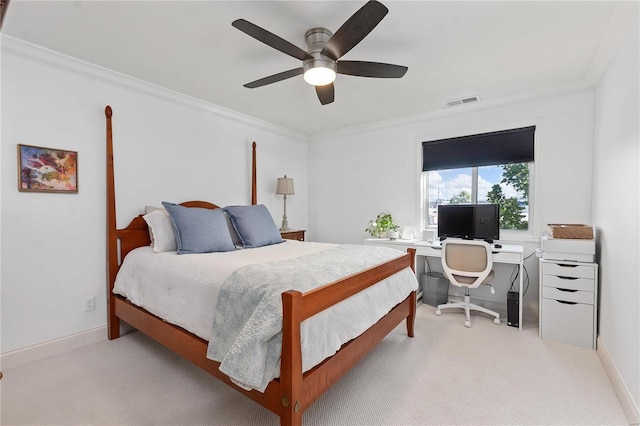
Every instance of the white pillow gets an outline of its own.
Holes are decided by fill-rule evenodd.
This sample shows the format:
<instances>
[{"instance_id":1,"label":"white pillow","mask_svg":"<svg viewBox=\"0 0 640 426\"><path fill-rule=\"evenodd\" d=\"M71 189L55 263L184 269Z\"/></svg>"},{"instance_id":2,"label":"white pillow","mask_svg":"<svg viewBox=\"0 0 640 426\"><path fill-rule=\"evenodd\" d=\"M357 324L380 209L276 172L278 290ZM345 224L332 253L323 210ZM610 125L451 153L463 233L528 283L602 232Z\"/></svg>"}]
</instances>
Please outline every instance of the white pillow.
<instances>
[{"instance_id":1,"label":"white pillow","mask_svg":"<svg viewBox=\"0 0 640 426\"><path fill-rule=\"evenodd\" d=\"M164 211L166 212L167 211L163 208L165 207L158 207L146 205L145 208L145 214L147 214L157 210Z\"/></svg>"},{"instance_id":2,"label":"white pillow","mask_svg":"<svg viewBox=\"0 0 640 426\"><path fill-rule=\"evenodd\" d=\"M144 213L147 214L152 212L153 211L158 210L162 210L167 211L162 207L156 207L147 205L146 204ZM150 240L151 242L150 246L153 247L154 245L154 236L150 226L148 228Z\"/></svg>"},{"instance_id":3,"label":"white pillow","mask_svg":"<svg viewBox=\"0 0 640 426\"><path fill-rule=\"evenodd\" d=\"M164 252L177 251L177 245L174 228L169 215L167 211L163 209L158 209L144 215L143 218L149 227L154 252Z\"/></svg>"}]
</instances>

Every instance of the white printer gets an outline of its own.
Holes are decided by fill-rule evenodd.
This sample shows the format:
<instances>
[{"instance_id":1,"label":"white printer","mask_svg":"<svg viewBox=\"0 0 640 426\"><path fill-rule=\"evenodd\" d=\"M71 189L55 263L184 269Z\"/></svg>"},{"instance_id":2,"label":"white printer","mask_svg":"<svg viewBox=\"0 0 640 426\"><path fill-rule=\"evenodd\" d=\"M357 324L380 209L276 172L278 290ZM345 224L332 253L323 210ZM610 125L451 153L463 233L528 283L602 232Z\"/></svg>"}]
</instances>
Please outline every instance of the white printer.
<instances>
[{"instance_id":1,"label":"white printer","mask_svg":"<svg viewBox=\"0 0 640 426\"><path fill-rule=\"evenodd\" d=\"M595 238L591 239L576 239L554 238L545 234L542 238L541 242L543 259L552 260L584 262L590 263L595 262Z\"/></svg>"}]
</instances>

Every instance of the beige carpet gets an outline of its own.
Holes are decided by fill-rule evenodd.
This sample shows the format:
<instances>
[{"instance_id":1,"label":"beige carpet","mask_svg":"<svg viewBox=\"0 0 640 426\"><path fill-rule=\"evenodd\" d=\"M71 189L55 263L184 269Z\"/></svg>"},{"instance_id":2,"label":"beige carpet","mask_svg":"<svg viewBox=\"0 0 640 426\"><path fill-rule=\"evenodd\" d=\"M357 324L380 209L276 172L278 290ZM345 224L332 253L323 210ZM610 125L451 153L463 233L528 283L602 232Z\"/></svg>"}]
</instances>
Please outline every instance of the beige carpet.
<instances>
[{"instance_id":1,"label":"beige carpet","mask_svg":"<svg viewBox=\"0 0 640 426\"><path fill-rule=\"evenodd\" d=\"M621 425L629 424L595 351L539 339L535 328L522 331L505 325L495 326L489 317L474 315L471 329L464 328L462 315L448 312L437 318L431 306L419 305L415 339L407 338L404 326L400 326L346 376L305 413L304 422L308 425ZM109 341L6 371L0 383L1 425L30 424L87 425L91 424L134 425L278 425L278 417L136 332L113 341Z\"/></svg>"}]
</instances>

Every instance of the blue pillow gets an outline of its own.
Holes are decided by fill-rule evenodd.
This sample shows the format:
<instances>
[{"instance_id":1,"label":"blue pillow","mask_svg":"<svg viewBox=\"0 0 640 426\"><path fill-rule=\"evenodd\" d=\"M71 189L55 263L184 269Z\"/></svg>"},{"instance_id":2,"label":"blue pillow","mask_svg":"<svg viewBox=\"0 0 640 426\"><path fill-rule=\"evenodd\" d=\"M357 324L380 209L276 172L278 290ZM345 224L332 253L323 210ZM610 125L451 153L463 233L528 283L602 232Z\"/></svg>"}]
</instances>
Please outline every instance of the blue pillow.
<instances>
[{"instance_id":1,"label":"blue pillow","mask_svg":"<svg viewBox=\"0 0 640 426\"><path fill-rule=\"evenodd\" d=\"M190 208L167 202L161 202L169 214L174 227L177 245L177 254L184 254L218 252L224 252L234 250L235 248L230 235L223 209Z\"/></svg>"},{"instance_id":2,"label":"blue pillow","mask_svg":"<svg viewBox=\"0 0 640 426\"><path fill-rule=\"evenodd\" d=\"M271 215L265 206L261 205L240 206L229 206L224 208L225 212L227 213L245 248L254 248L283 242L281 235Z\"/></svg>"}]
</instances>

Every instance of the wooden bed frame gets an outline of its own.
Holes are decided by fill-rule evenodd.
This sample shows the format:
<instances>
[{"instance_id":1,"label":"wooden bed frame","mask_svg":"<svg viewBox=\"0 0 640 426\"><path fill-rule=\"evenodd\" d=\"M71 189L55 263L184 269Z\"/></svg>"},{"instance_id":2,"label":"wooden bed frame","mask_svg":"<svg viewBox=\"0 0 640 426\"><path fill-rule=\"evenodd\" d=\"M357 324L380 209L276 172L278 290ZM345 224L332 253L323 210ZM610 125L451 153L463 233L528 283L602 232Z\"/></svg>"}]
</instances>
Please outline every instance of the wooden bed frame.
<instances>
[{"instance_id":1,"label":"wooden bed frame","mask_svg":"<svg viewBox=\"0 0 640 426\"><path fill-rule=\"evenodd\" d=\"M416 291L412 293L360 336L343 345L337 353L309 371L303 374L300 332L301 322L409 266L414 270L415 250L411 249L405 255L306 293L290 290L282 294L283 310L283 327L281 369L281 377L269 383L264 393L255 390L247 391L233 384L228 377L219 371L219 363L206 358L208 342L182 328L169 323L113 293L114 282L122 259L133 249L150 244L148 229L142 215L135 217L126 228L117 230L113 158L112 123L112 110L109 105L105 109L106 120L107 210L108 334L109 340L120 337L120 320L124 321L184 358L208 372L279 416L281 425L301 425L303 412L328 389L344 375L380 341L400 323L406 320L407 334L413 338L416 307ZM256 187L256 146L255 141L252 145L252 204L257 204ZM219 208L213 204L201 201L192 201L181 204L188 207Z\"/></svg>"}]
</instances>

